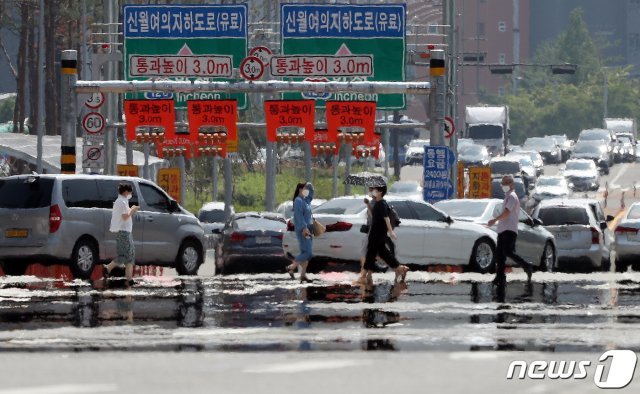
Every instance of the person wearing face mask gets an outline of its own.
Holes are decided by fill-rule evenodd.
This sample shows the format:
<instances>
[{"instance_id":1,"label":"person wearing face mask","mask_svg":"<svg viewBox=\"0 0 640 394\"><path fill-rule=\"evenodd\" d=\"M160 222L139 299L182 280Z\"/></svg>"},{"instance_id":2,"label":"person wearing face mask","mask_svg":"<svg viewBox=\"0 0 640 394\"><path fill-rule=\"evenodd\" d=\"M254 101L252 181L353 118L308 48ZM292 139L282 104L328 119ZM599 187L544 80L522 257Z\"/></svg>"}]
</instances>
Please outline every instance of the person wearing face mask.
<instances>
[{"instance_id":1,"label":"person wearing face mask","mask_svg":"<svg viewBox=\"0 0 640 394\"><path fill-rule=\"evenodd\" d=\"M494 285L501 286L506 283L506 277L504 272L507 256L523 268L527 275L528 281L530 281L533 270L533 264L524 260L523 258L516 254L516 241L518 233L519 215L520 206L518 197L514 189L514 181L512 176L504 176L501 181L501 185L505 195L503 205L503 212L498 216L488 222L488 226L491 227L498 223L497 229L498 235L496 255L496 260L497 264L496 271L496 276L493 281Z\"/></svg>"},{"instance_id":2,"label":"person wearing face mask","mask_svg":"<svg viewBox=\"0 0 640 394\"><path fill-rule=\"evenodd\" d=\"M118 187L119 195L113 205L110 227L110 231L116 233L116 243L117 257L107 265L103 265L103 276L106 280L112 269L125 265L125 269L126 281L129 286L133 284L133 269L135 262L135 256L134 243L132 235L132 216L139 210L138 206L129 207L129 201L132 197L133 188L131 184L122 182Z\"/></svg>"},{"instance_id":3,"label":"person wearing face mask","mask_svg":"<svg viewBox=\"0 0 640 394\"><path fill-rule=\"evenodd\" d=\"M404 282L409 267L400 264L392 251L388 247L389 237L396 241L397 237L390 222L389 215L390 208L384 198L387 191L387 186L373 186L372 196L375 202L372 211L371 224L368 235L367 248L364 267L366 271L367 285L372 286L371 274L376 269L375 262L378 257L386 263L390 268L394 269L396 275L395 282Z\"/></svg>"},{"instance_id":4,"label":"person wearing face mask","mask_svg":"<svg viewBox=\"0 0 640 394\"><path fill-rule=\"evenodd\" d=\"M300 282L312 282L307 277L307 267L312 255L313 244L312 239L313 221L310 204L314 195L314 186L310 183L299 183L296 187L293 197L293 219L294 227L299 246L300 254L294 258L293 263L287 267L287 271L293 280L296 268L300 267Z\"/></svg>"}]
</instances>

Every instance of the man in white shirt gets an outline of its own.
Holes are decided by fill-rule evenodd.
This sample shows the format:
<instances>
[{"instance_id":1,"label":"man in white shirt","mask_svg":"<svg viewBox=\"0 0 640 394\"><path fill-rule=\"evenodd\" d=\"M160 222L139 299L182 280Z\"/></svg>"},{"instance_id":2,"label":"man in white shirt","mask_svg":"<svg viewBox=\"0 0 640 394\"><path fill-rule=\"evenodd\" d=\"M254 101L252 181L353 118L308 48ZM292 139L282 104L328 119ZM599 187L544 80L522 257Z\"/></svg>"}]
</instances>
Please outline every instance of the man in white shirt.
<instances>
[{"instance_id":1,"label":"man in white shirt","mask_svg":"<svg viewBox=\"0 0 640 394\"><path fill-rule=\"evenodd\" d=\"M110 228L111 232L116 233L116 243L117 257L107 265L103 265L103 277L106 279L113 268L124 265L127 284L133 285L133 269L135 262L135 256L134 243L132 235L132 221L131 217L139 210L138 206L129 207L129 200L131 199L133 190L130 183L121 183L119 186L119 195L113 206Z\"/></svg>"},{"instance_id":2,"label":"man in white shirt","mask_svg":"<svg viewBox=\"0 0 640 394\"><path fill-rule=\"evenodd\" d=\"M514 181L512 176L507 175L502 178L501 185L505 194L503 205L503 212L497 217L488 222L489 228L498 223L497 229L498 237L496 255L496 276L492 284L500 286L506 284L506 277L504 272L507 256L515 262L522 267L530 282L533 269L533 264L524 260L523 258L516 254L516 242L518 231L520 205L518 197L514 189Z\"/></svg>"}]
</instances>

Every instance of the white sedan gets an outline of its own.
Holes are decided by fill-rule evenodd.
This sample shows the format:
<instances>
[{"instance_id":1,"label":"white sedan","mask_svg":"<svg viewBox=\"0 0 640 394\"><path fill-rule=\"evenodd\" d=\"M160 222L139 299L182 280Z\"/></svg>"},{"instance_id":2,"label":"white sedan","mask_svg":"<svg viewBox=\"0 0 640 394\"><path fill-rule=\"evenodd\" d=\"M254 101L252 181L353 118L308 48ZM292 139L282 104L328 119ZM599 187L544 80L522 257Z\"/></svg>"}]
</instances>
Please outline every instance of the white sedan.
<instances>
[{"instance_id":1,"label":"white sedan","mask_svg":"<svg viewBox=\"0 0 640 394\"><path fill-rule=\"evenodd\" d=\"M519 216L518 235L516 243L516 252L526 260L531 262L543 271L551 270L555 267L557 251L556 241L552 233L545 229L540 222L531 218L524 210L520 209ZM455 219L482 224L486 224L491 219L499 215L503 209L503 200L497 199L458 199L437 202L435 206L448 214ZM496 231L496 225L491 230ZM508 259L508 264L512 261Z\"/></svg>"},{"instance_id":2,"label":"white sedan","mask_svg":"<svg viewBox=\"0 0 640 394\"><path fill-rule=\"evenodd\" d=\"M640 271L640 203L635 202L630 208L620 221L615 229L615 239L613 247L616 253L615 263L617 272L625 272L630 265L634 271Z\"/></svg>"},{"instance_id":3,"label":"white sedan","mask_svg":"<svg viewBox=\"0 0 640 394\"><path fill-rule=\"evenodd\" d=\"M468 265L475 271L486 272L491 269L497 238L496 233L481 225L451 219L448 215L425 202L402 198L389 197L387 201L397 212L402 222L395 230L398 237L396 244L396 251L399 261L404 264L427 265L435 264ZM313 210L314 219L327 226L327 232L321 236L314 239L313 252L315 259L337 261L359 261L365 234L360 231L362 225L366 223L366 207L363 201L364 196L352 196L333 199ZM294 256L299 253L293 226L290 221L283 243L285 253Z\"/></svg>"}]
</instances>

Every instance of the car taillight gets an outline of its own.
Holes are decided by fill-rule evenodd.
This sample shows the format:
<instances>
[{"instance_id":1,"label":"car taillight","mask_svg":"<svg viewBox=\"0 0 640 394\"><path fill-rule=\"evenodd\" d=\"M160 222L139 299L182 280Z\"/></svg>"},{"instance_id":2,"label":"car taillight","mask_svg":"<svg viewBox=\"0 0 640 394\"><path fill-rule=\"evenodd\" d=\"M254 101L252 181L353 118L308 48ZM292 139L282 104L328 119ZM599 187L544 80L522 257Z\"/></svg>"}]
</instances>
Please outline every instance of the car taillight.
<instances>
[{"instance_id":1,"label":"car taillight","mask_svg":"<svg viewBox=\"0 0 640 394\"><path fill-rule=\"evenodd\" d=\"M618 226L615 230L615 233L618 234L623 234L628 233L633 234L637 234L639 230L635 228L622 226Z\"/></svg>"},{"instance_id":2,"label":"car taillight","mask_svg":"<svg viewBox=\"0 0 640 394\"><path fill-rule=\"evenodd\" d=\"M230 237L230 241L233 242L240 242L244 241L247 237L245 234L236 232L233 232Z\"/></svg>"},{"instance_id":3,"label":"car taillight","mask_svg":"<svg viewBox=\"0 0 640 394\"><path fill-rule=\"evenodd\" d=\"M287 223L287 231L295 231L295 227L292 221L290 219Z\"/></svg>"},{"instance_id":4,"label":"car taillight","mask_svg":"<svg viewBox=\"0 0 640 394\"><path fill-rule=\"evenodd\" d=\"M353 224L345 222L337 222L333 224L331 224L326 226L326 231L329 232L335 232L348 231L352 228Z\"/></svg>"},{"instance_id":5,"label":"car taillight","mask_svg":"<svg viewBox=\"0 0 640 394\"><path fill-rule=\"evenodd\" d=\"M58 205L52 205L51 207L50 205L49 221L50 233L54 233L58 231L60 227L62 220L61 212Z\"/></svg>"},{"instance_id":6,"label":"car taillight","mask_svg":"<svg viewBox=\"0 0 640 394\"><path fill-rule=\"evenodd\" d=\"M592 238L591 243L595 245L600 243L600 232L595 227L591 227L591 232Z\"/></svg>"}]
</instances>

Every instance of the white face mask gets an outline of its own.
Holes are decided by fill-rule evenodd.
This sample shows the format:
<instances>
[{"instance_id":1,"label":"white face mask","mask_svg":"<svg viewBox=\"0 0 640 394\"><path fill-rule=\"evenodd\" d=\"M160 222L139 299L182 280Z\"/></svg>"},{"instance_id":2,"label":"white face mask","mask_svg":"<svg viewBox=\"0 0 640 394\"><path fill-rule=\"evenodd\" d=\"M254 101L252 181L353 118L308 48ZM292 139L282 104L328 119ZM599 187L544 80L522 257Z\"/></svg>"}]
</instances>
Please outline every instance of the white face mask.
<instances>
[{"instance_id":1,"label":"white face mask","mask_svg":"<svg viewBox=\"0 0 640 394\"><path fill-rule=\"evenodd\" d=\"M302 196L304 197L308 197L309 193L309 190L305 189L303 189L301 193Z\"/></svg>"},{"instance_id":2,"label":"white face mask","mask_svg":"<svg viewBox=\"0 0 640 394\"><path fill-rule=\"evenodd\" d=\"M132 194L128 194L126 197L127 200L130 200L132 198Z\"/></svg>"},{"instance_id":3,"label":"white face mask","mask_svg":"<svg viewBox=\"0 0 640 394\"><path fill-rule=\"evenodd\" d=\"M512 188L508 185L502 185L502 190L506 193L508 193L511 189Z\"/></svg>"}]
</instances>

